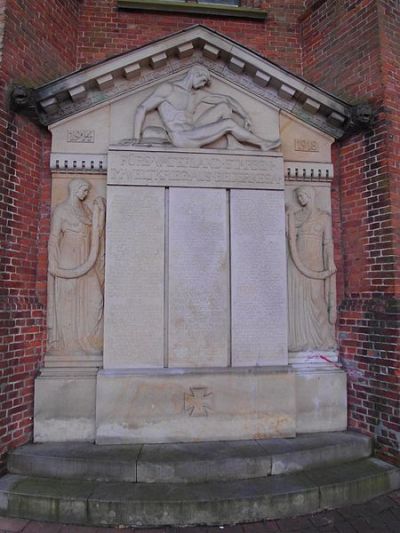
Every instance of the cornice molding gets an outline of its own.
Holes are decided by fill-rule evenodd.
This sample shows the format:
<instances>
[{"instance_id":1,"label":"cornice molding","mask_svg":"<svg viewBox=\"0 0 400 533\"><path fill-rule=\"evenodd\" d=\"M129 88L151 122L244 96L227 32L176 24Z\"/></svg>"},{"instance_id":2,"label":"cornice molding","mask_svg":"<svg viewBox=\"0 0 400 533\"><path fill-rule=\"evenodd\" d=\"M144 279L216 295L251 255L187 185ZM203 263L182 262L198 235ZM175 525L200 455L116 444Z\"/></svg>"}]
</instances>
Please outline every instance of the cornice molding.
<instances>
[{"instance_id":1,"label":"cornice molding","mask_svg":"<svg viewBox=\"0 0 400 533\"><path fill-rule=\"evenodd\" d=\"M114 99L148 84L186 69L193 63L203 63L214 73L242 87L269 103L297 117L301 120L336 138L342 137L351 118L351 106L262 57L256 53L203 26L198 25L159 40L135 50L109 59L54 81L33 91L33 96L42 124L50 125L77 113Z\"/></svg>"}]
</instances>

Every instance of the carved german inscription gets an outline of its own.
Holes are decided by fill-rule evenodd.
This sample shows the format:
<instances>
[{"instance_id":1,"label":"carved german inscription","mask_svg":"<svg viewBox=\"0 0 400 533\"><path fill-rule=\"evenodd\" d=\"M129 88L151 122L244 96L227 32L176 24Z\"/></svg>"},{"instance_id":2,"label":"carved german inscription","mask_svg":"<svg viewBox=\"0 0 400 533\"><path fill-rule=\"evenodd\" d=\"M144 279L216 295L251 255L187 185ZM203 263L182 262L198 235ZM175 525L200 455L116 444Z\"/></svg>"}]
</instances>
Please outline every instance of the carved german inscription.
<instances>
[{"instance_id":1,"label":"carved german inscription","mask_svg":"<svg viewBox=\"0 0 400 533\"><path fill-rule=\"evenodd\" d=\"M282 158L271 154L251 154L240 152L225 154L210 151L192 152L169 152L142 150L110 150L109 155L108 185L129 185L205 187L230 188L265 189L282 189L284 174Z\"/></svg>"}]
</instances>

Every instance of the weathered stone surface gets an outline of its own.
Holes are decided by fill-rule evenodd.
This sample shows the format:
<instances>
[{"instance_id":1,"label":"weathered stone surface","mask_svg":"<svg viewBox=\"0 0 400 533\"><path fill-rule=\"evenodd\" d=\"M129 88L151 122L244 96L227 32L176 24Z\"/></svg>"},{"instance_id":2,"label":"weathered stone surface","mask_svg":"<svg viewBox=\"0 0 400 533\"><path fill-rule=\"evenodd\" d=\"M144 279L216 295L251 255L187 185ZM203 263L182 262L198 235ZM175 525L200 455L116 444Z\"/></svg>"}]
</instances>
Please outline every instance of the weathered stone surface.
<instances>
[{"instance_id":1,"label":"weathered stone surface","mask_svg":"<svg viewBox=\"0 0 400 533\"><path fill-rule=\"evenodd\" d=\"M18 481L25 478L25 477L12 474L8 474L0 478L0 510L2 514L7 515L7 514L11 515L9 507L9 496L11 492L16 485Z\"/></svg>"},{"instance_id":2,"label":"weathered stone surface","mask_svg":"<svg viewBox=\"0 0 400 533\"><path fill-rule=\"evenodd\" d=\"M89 499L89 513L94 523L103 525L110 524L152 525L156 526L173 524L180 525L211 524L246 522L267 518L285 517L302 512L312 512L318 509L318 488L303 475L297 474L289 477L273 477L261 479L199 484L169 484L167 490L165 484L140 484L123 487L119 484L111 484L107 487L98 485Z\"/></svg>"},{"instance_id":3,"label":"weathered stone surface","mask_svg":"<svg viewBox=\"0 0 400 533\"><path fill-rule=\"evenodd\" d=\"M325 162L331 163L331 147L333 138L320 132L304 123L284 113L280 113L280 132L282 143L282 151L285 161L290 161Z\"/></svg>"},{"instance_id":4,"label":"weathered stone surface","mask_svg":"<svg viewBox=\"0 0 400 533\"><path fill-rule=\"evenodd\" d=\"M50 128L52 135L52 152L67 154L72 153L77 154L106 154L108 149L110 130L110 106L104 106L97 109L91 110L79 116L71 117L71 119L63 123Z\"/></svg>"},{"instance_id":5,"label":"weathered stone surface","mask_svg":"<svg viewBox=\"0 0 400 533\"><path fill-rule=\"evenodd\" d=\"M60 376L45 377L39 376L35 382L35 411L34 438L35 442L83 440L93 440L95 436L96 376Z\"/></svg>"},{"instance_id":6,"label":"weathered stone surface","mask_svg":"<svg viewBox=\"0 0 400 533\"><path fill-rule=\"evenodd\" d=\"M37 520L42 520L58 522L65 522L75 524L88 524L87 507L87 501L95 486L93 482L82 480L75 481L44 478L25 477L16 475L10 475L0 480L0 510L9 516L15 516Z\"/></svg>"},{"instance_id":7,"label":"weathered stone surface","mask_svg":"<svg viewBox=\"0 0 400 533\"><path fill-rule=\"evenodd\" d=\"M346 504L353 504L362 503L374 497L399 488L400 486L400 469L375 458L357 461L338 466L321 469L311 470L307 473L307 477L320 486L321 499L320 504L321 509L336 507Z\"/></svg>"},{"instance_id":8,"label":"weathered stone surface","mask_svg":"<svg viewBox=\"0 0 400 533\"><path fill-rule=\"evenodd\" d=\"M61 443L28 444L11 452L8 457L7 468L10 473L33 476L112 481L126 481L147 483L166 482L170 483L238 479L246 479L313 469L369 457L372 451L372 442L370 438L353 432L336 432L300 436L293 439L279 439L236 441L202 442L167 444L122 445L99 446L94 444L77 442Z\"/></svg>"},{"instance_id":9,"label":"weathered stone surface","mask_svg":"<svg viewBox=\"0 0 400 533\"><path fill-rule=\"evenodd\" d=\"M15 475L7 475L0 480L0 509L3 515L28 518L105 526L125 525L144 526L214 524L226 524L287 517L310 513L335 506L364 502L380 494L400 487L400 470L377 459L368 459L346 464L300 473L237 481L216 481L205 483L107 483L26 477Z\"/></svg>"},{"instance_id":10,"label":"weathered stone surface","mask_svg":"<svg viewBox=\"0 0 400 533\"><path fill-rule=\"evenodd\" d=\"M370 453L371 440L357 433L326 433L289 439L260 440L230 442L151 445L137 446L97 446L87 443L28 445L14 451L9 461L9 468L19 468L24 475L9 474L0 479L0 513L5 516L106 526L127 525L150 527L169 525L226 524L295 516L338 506L364 502L383 493L400 488L400 469L376 459L359 459ZM138 463L138 482L126 481L113 482L111 478L117 474L114 462L120 467L124 466L133 473L133 464ZM92 463L74 480L68 479L71 473L78 476L77 467L80 459ZM109 482L88 481L86 476L92 476L95 471ZM55 458L61 461L58 476L55 468ZM285 471L285 475L268 475L272 464L272 474ZM48 467L43 466L44 461L50 462ZM43 477L47 472L53 478ZM302 473L292 472L302 468Z\"/></svg>"},{"instance_id":11,"label":"weathered stone surface","mask_svg":"<svg viewBox=\"0 0 400 533\"><path fill-rule=\"evenodd\" d=\"M308 368L302 368L295 369L296 381L296 422L297 432L302 433L316 433L324 431L344 431L347 427L347 395L346 391L347 383L347 377L345 371L338 369L331 369L323 370Z\"/></svg>"},{"instance_id":12,"label":"weathered stone surface","mask_svg":"<svg viewBox=\"0 0 400 533\"><path fill-rule=\"evenodd\" d=\"M372 443L371 439L360 434L344 432L345 433L336 432L334 433L325 433L302 436L298 436L294 439L280 439L280 444L277 446L273 440L266 440L258 441L265 451L270 453L272 457L271 474L274 475L307 470L313 468L319 468L327 465L338 464L368 457L372 454Z\"/></svg>"},{"instance_id":13,"label":"weathered stone surface","mask_svg":"<svg viewBox=\"0 0 400 533\"><path fill-rule=\"evenodd\" d=\"M231 191L231 242L232 298L232 366L270 365L287 364L287 319L286 278L282 275L286 270L286 255L284 238L285 232L283 191L240 191Z\"/></svg>"},{"instance_id":14,"label":"weathered stone surface","mask_svg":"<svg viewBox=\"0 0 400 533\"><path fill-rule=\"evenodd\" d=\"M169 195L169 233L168 304L169 310L168 345L168 367L194 367L227 366L229 362L230 337L229 294L229 259L228 242L229 230L228 225L227 194L225 190L171 188Z\"/></svg>"},{"instance_id":15,"label":"weathered stone surface","mask_svg":"<svg viewBox=\"0 0 400 533\"><path fill-rule=\"evenodd\" d=\"M257 442L258 441L237 441L166 444L150 444L144 445L138 463L138 471L137 476L138 482L188 482L216 480L242 479L264 477L271 474L271 458Z\"/></svg>"},{"instance_id":16,"label":"weathered stone surface","mask_svg":"<svg viewBox=\"0 0 400 533\"><path fill-rule=\"evenodd\" d=\"M211 372L206 370L151 370L139 372L102 372L98 373L97 408L97 443L138 443L177 442L207 440L236 440L239 434L243 439L294 436L295 418L295 406L294 375L283 367L272 369L215 369Z\"/></svg>"},{"instance_id":17,"label":"weathered stone surface","mask_svg":"<svg viewBox=\"0 0 400 533\"><path fill-rule=\"evenodd\" d=\"M69 442L65 444L52 442L25 446L14 450L8 459L7 467L10 472L20 474L44 477L53 477L67 479L81 479L101 481L122 481L137 482L136 472L137 460L142 447L139 445L103 447L88 443Z\"/></svg>"},{"instance_id":18,"label":"weathered stone surface","mask_svg":"<svg viewBox=\"0 0 400 533\"><path fill-rule=\"evenodd\" d=\"M106 230L107 237L106 256L105 323L104 346L104 368L163 367L164 358L164 188L120 187L108 187L108 216Z\"/></svg>"}]
</instances>

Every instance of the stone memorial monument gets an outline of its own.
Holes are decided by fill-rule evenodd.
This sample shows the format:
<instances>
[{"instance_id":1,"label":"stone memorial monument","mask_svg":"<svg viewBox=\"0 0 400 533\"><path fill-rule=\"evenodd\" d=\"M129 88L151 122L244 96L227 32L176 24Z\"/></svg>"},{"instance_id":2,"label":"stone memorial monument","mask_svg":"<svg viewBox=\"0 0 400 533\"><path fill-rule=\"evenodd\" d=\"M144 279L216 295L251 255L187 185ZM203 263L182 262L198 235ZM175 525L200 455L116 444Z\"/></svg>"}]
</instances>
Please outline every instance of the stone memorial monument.
<instances>
[{"instance_id":1,"label":"stone memorial monument","mask_svg":"<svg viewBox=\"0 0 400 533\"><path fill-rule=\"evenodd\" d=\"M77 73L43 95L42 108L48 115L52 134L53 210L49 249L48 351L35 391L35 440L94 440L97 444L246 439L294 436L298 433L346 429L345 375L338 364L335 337L336 286L330 210L330 183L332 176L330 153L340 115L336 102L329 120L316 109L318 95L309 87L308 105L288 104L295 93L290 91L288 75L243 49L228 53L227 41L201 27L110 61L90 73L97 85ZM51 102L51 91L69 95L70 100ZM272 75L282 77L270 83Z\"/></svg>"}]
</instances>

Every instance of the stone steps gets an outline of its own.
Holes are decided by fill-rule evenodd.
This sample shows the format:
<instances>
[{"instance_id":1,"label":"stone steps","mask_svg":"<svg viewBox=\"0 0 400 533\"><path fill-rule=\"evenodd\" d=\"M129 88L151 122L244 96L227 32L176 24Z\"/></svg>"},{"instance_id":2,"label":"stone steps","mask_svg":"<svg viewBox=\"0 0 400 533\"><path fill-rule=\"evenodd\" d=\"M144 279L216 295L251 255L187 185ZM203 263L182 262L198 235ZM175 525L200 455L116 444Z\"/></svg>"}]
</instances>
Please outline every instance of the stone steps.
<instances>
[{"instance_id":1,"label":"stone steps","mask_svg":"<svg viewBox=\"0 0 400 533\"><path fill-rule=\"evenodd\" d=\"M33 477L9 474L0 479L0 513L13 517L98 526L113 526L120 525L143 526L212 524L229 524L287 517L315 512L352 503L361 503L386 492L400 488L400 470L379 460L371 458L297 473L245 480L217 481L205 483L151 483L103 482Z\"/></svg>"},{"instance_id":2,"label":"stone steps","mask_svg":"<svg viewBox=\"0 0 400 533\"><path fill-rule=\"evenodd\" d=\"M130 525L151 527L173 525L228 524L294 516L354 503L361 503L381 494L400 487L400 470L379 460L371 458L371 440L358 434L347 432L301 436L294 439L278 439L254 441L214 442L117 446L97 446L87 443L54 443L27 445L12 452L8 460L9 474L0 479L0 514L22 518L98 526Z\"/></svg>"},{"instance_id":3,"label":"stone steps","mask_svg":"<svg viewBox=\"0 0 400 533\"><path fill-rule=\"evenodd\" d=\"M16 450L9 455L8 467L9 473L50 478L81 479L100 481L122 481L144 483L186 483L257 478L273 475L286 474L365 458L371 456L371 440L359 434L348 432L337 432L300 436L294 439L280 439L243 441L209 442L174 444L154 444L118 446L99 446L89 443L52 443L27 445Z\"/></svg>"}]
</instances>

